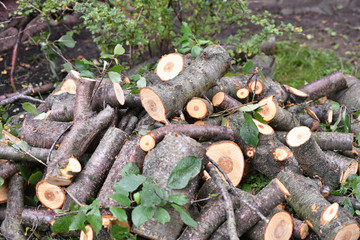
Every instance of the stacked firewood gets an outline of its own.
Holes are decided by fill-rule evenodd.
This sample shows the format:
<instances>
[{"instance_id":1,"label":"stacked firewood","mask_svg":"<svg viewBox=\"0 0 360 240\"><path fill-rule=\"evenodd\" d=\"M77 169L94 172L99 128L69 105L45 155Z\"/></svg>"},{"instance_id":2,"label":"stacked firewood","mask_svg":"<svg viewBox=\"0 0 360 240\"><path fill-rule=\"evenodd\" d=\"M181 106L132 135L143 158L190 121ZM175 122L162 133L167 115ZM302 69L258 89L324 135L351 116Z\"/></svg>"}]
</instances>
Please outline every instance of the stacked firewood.
<instances>
[{"instance_id":1,"label":"stacked firewood","mask_svg":"<svg viewBox=\"0 0 360 240\"><path fill-rule=\"evenodd\" d=\"M203 199L214 193L221 193L195 206L185 205L197 223L196 227L184 226L177 212L168 209L172 220L164 225L153 219L137 227L131 226L131 232L150 239L234 239L246 235L252 239L305 239L310 228L322 239L342 239L357 240L360 235L359 225L353 217L337 203L331 203L327 199L331 190L337 189L350 175L358 172L357 152L353 145L354 135L359 129L359 123L354 120L349 133L325 132L321 124L334 122L342 113L332 109L330 99L334 100L352 110L360 110L360 98L357 94L359 79L336 72L297 89L277 83L269 76L263 77L254 70L252 74L224 77L230 65L230 57L222 46L209 46L194 60L176 53L167 55L161 59L155 72L146 73L148 86L141 89L139 94L131 94L129 89L123 90L108 79L100 81L80 77L79 73L72 70L39 108L39 112L48 113L45 120L36 120L32 114L26 114L19 137L31 146L20 152L5 144L0 144L0 158L10 160L0 164L0 176L6 180L1 201L9 203L0 212L2 234L15 239L25 239L23 227L35 224L42 230L51 230L51 226L58 216L55 212L47 209L69 209L73 203L85 204L95 197L99 198L101 207L105 210L118 205L109 195L114 193L113 184L121 180L121 169L129 162L135 163L145 176L152 177L157 185L166 188L167 179L178 162L186 156L194 156L205 159L202 173L179 192L191 199ZM43 179L36 185L36 194L44 209L34 209L24 206L24 181L18 174L18 162L31 166L45 164ZM255 102L260 108L257 112L266 123L252 119L259 131L258 142L256 148L243 137L240 130L246 119L244 112L237 109L246 106L254 106ZM249 172L253 169L269 177L272 181L257 194L253 195L235 188ZM286 202L295 211L290 214L279 207ZM115 219L104 210L104 223Z\"/></svg>"}]
</instances>

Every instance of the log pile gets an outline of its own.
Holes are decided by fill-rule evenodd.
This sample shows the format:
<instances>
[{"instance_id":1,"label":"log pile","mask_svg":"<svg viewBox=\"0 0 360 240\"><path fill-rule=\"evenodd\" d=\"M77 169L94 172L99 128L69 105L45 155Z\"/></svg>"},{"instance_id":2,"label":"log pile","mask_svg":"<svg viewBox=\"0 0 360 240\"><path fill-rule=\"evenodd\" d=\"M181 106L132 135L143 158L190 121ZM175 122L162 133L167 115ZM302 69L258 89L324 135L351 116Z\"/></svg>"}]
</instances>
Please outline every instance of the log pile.
<instances>
[{"instance_id":1,"label":"log pile","mask_svg":"<svg viewBox=\"0 0 360 240\"><path fill-rule=\"evenodd\" d=\"M26 150L16 151L13 146L20 142L6 133L7 139L0 144L0 159L7 159L0 164L0 176L6 180L0 195L2 203L7 201L7 206L0 209L1 231L3 236L13 239L25 239L24 227L36 224L37 230L50 231L53 222L60 217L52 209L70 210L73 204L88 204L98 196L100 209L104 210L103 227L110 227L120 223L106 210L119 204L108 196L115 192L114 184L122 179L121 171L127 163L131 162L138 166L143 175L152 179L156 185L168 190L172 194L183 194L195 204L187 203L183 208L190 211L197 226L186 226L173 208L165 207L171 218L165 225L152 219L138 226L132 226L130 222L131 232L148 239L237 239L243 235L251 239L305 239L310 229L322 239L340 239L357 240L360 235L359 225L349 213L337 203L332 204L325 198L351 175L358 173L358 164L353 144L354 136L352 128L348 133L322 132L321 123L328 124L337 120L336 115L323 98L335 99L352 111L360 109L357 91L360 80L337 72L313 82L299 89L281 85L268 76L264 79L257 73L232 77L222 77L228 70L230 58L222 46L208 46L195 60L189 61L179 53L170 54L162 58L155 73L161 81L147 81L151 84L141 89L139 94L131 94L125 88L123 102L117 96L117 87L106 78L96 91L97 80L82 78L76 71L71 71L63 81L37 110L49 113L46 120L36 120L32 114L26 114L19 137L30 145ZM195 156L202 159L202 171L181 190L168 189L166 184L170 174L179 161L188 156ZM44 174L36 186L36 194L43 208L34 208L24 205L24 192L27 187L19 173L19 168L16 162L30 169L43 168ZM259 172L271 179L270 183L255 195L236 188L244 177L255 171ZM258 134L258 142L255 147L241 132L242 127L248 124L248 114L238 109L259 105L253 116L262 117L262 122L252 119ZM87 233L81 232L81 239L97 239L110 230L106 229L97 236L87 224ZM278 207L285 202L294 210L290 213ZM360 123L353 121L354 129ZM323 102L314 102L321 97Z\"/></svg>"}]
</instances>

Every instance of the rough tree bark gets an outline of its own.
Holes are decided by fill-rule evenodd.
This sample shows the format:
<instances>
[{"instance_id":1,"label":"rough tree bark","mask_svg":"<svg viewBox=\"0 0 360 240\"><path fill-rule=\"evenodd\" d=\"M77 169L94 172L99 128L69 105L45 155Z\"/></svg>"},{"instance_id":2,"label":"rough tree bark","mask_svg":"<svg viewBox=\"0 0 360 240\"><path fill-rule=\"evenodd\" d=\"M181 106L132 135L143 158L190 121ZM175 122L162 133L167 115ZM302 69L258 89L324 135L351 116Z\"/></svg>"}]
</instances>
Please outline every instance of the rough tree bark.
<instances>
[{"instance_id":1,"label":"rough tree bark","mask_svg":"<svg viewBox=\"0 0 360 240\"><path fill-rule=\"evenodd\" d=\"M198 179L196 178L192 179L184 189L176 190L167 188L167 182L171 172L179 161L185 157L192 156L203 158L205 151L199 143L189 137L173 133L169 133L157 146L157 147L148 153L144 162L143 175L149 177L153 177L154 182L169 192L169 195L174 194L184 194L189 199L193 199L198 183ZM141 236L154 239L176 239L180 233L183 225L179 213L172 208L164 207L168 211L171 217L170 223L162 224L154 220L150 220L142 224L138 227L133 227L132 231ZM189 204L183 206L188 210ZM159 171L160 168L163 171Z\"/></svg>"},{"instance_id":2,"label":"rough tree bark","mask_svg":"<svg viewBox=\"0 0 360 240\"><path fill-rule=\"evenodd\" d=\"M224 74L230 63L230 58L226 51L220 46L209 46L193 61L191 65L175 78L164 83L149 87L142 88L140 91L140 97L143 106L150 116L156 120L161 122L168 123L167 119L179 113L190 99L197 96L200 96L202 92L207 90L214 86L217 80Z\"/></svg>"}]
</instances>

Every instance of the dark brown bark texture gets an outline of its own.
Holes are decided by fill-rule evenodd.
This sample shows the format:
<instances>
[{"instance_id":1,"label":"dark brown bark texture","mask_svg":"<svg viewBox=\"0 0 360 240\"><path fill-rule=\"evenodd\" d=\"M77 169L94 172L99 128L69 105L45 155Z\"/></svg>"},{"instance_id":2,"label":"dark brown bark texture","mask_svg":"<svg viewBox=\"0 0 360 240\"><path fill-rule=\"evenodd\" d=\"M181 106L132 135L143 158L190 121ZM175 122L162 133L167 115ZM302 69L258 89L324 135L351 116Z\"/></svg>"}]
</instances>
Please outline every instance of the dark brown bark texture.
<instances>
[{"instance_id":1,"label":"dark brown bark texture","mask_svg":"<svg viewBox=\"0 0 360 240\"><path fill-rule=\"evenodd\" d=\"M27 142L31 146L41 148L46 148L50 149L52 145L58 138L63 133L67 130L72 123L64 122L47 121L41 120L37 120L31 119L27 117L24 121L21 130L20 135L21 139ZM64 134L59 140L56 144L60 144L64 138Z\"/></svg>"},{"instance_id":2,"label":"dark brown bark texture","mask_svg":"<svg viewBox=\"0 0 360 240\"><path fill-rule=\"evenodd\" d=\"M1 225L1 233L7 238L9 238L21 240L25 240L24 230L21 224L21 216L24 206L24 179L19 175L14 175L10 180L9 184L8 197L6 212L5 218Z\"/></svg>"},{"instance_id":3,"label":"dark brown bark texture","mask_svg":"<svg viewBox=\"0 0 360 240\"><path fill-rule=\"evenodd\" d=\"M264 215L269 215L270 211L285 200L285 195L280 189L280 187L277 183L277 179L274 179L263 189L257 194L253 200L249 201L250 205L255 208ZM260 217L251 209L246 205L242 204L240 208L236 209L235 213L236 219L237 231L239 238L252 227L260 220ZM210 239L216 240L219 239L229 239L227 232L227 228L226 223L221 225L211 237Z\"/></svg>"},{"instance_id":4,"label":"dark brown bark texture","mask_svg":"<svg viewBox=\"0 0 360 240\"><path fill-rule=\"evenodd\" d=\"M348 87L347 82L344 77L344 76L341 71L339 71L323 77L319 79L307 84L300 88L300 90L305 92L309 94L308 100L312 100L325 96L329 96L334 93L338 91Z\"/></svg>"},{"instance_id":5,"label":"dark brown bark texture","mask_svg":"<svg viewBox=\"0 0 360 240\"><path fill-rule=\"evenodd\" d=\"M0 159L9 159L15 162L31 162L35 163L39 162L37 161L31 156L23 152L18 151L14 148L10 146L4 146L0 145ZM31 147L26 151L28 152L32 155L44 162L46 162L47 157L50 153L49 149ZM57 152L53 151L53 154Z\"/></svg>"},{"instance_id":6,"label":"dark brown bark texture","mask_svg":"<svg viewBox=\"0 0 360 240\"><path fill-rule=\"evenodd\" d=\"M16 173L20 171L20 170L17 164L9 161L5 161L7 162L2 162L0 165L0 177L4 179L6 179L12 176Z\"/></svg>"},{"instance_id":7,"label":"dark brown bark texture","mask_svg":"<svg viewBox=\"0 0 360 240\"><path fill-rule=\"evenodd\" d=\"M83 203L87 203L91 197L96 197L97 192L104 181L111 166L112 165L116 155L118 154L123 145L127 139L128 135L126 133L119 129L111 127L109 128L100 142L97 148L88 161L85 167L81 172L76 178L74 182L66 189L68 193L75 197L79 202ZM71 197L67 196L63 208L66 209L70 209L71 205L74 201Z\"/></svg>"},{"instance_id":8,"label":"dark brown bark texture","mask_svg":"<svg viewBox=\"0 0 360 240\"><path fill-rule=\"evenodd\" d=\"M135 137L125 143L118 155L111 168L107 176L98 196L100 201L100 205L104 208L108 208L112 206L119 206L114 200L107 197L109 195L115 193L113 189L113 184L121 180L121 170L127 163L132 162L142 170L143 162L145 155L145 151L141 150L138 144L139 137Z\"/></svg>"},{"instance_id":9,"label":"dark brown bark texture","mask_svg":"<svg viewBox=\"0 0 360 240\"><path fill-rule=\"evenodd\" d=\"M171 172L179 161L185 157L192 156L200 158L204 157L205 153L205 149L197 142L189 137L177 134L169 133L157 146L157 147L150 151L147 155L144 162L143 175L148 177L152 177L155 183L168 191L169 195L176 194L184 194L189 199L193 199L195 195L195 191L198 184L198 178L193 178L184 189L176 190L167 188L167 182ZM151 220L137 227L133 227L133 232L142 236L154 239L176 239L180 233L183 225L179 213L172 208L165 208L169 213L171 217L170 222L164 224ZM187 209L189 208L189 204L183 206Z\"/></svg>"}]
</instances>

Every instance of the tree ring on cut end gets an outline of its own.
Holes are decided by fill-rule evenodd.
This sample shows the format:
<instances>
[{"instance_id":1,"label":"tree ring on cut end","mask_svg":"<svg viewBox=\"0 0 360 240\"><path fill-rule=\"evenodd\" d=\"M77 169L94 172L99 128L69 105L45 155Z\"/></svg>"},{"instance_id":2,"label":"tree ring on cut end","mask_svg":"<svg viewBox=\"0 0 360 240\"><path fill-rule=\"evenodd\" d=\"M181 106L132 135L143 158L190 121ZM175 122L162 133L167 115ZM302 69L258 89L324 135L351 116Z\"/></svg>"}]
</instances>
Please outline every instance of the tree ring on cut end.
<instances>
[{"instance_id":1,"label":"tree ring on cut end","mask_svg":"<svg viewBox=\"0 0 360 240\"><path fill-rule=\"evenodd\" d=\"M162 81L167 81L174 78L175 77L183 70L184 62L182 55L178 53L171 53L173 54L164 55L160 60L155 71L155 72Z\"/></svg>"},{"instance_id":2,"label":"tree ring on cut end","mask_svg":"<svg viewBox=\"0 0 360 240\"><path fill-rule=\"evenodd\" d=\"M151 89L147 87L145 87L140 90L140 96L141 102L143 106L146 111L154 120L162 122L167 123L165 108L161 99L156 93L156 92Z\"/></svg>"},{"instance_id":3,"label":"tree ring on cut end","mask_svg":"<svg viewBox=\"0 0 360 240\"><path fill-rule=\"evenodd\" d=\"M53 209L57 209L61 208L65 200L65 194L63 190L63 189L56 185L51 184L45 181L41 181L37 184L36 189L36 193L38 198L42 204L48 208Z\"/></svg>"},{"instance_id":4,"label":"tree ring on cut end","mask_svg":"<svg viewBox=\"0 0 360 240\"><path fill-rule=\"evenodd\" d=\"M304 126L298 126L300 127L296 127L289 131L289 132L286 137L286 141L289 146L294 147L298 147L302 145L308 141L310 139L311 135L311 131L308 127Z\"/></svg>"}]
</instances>

